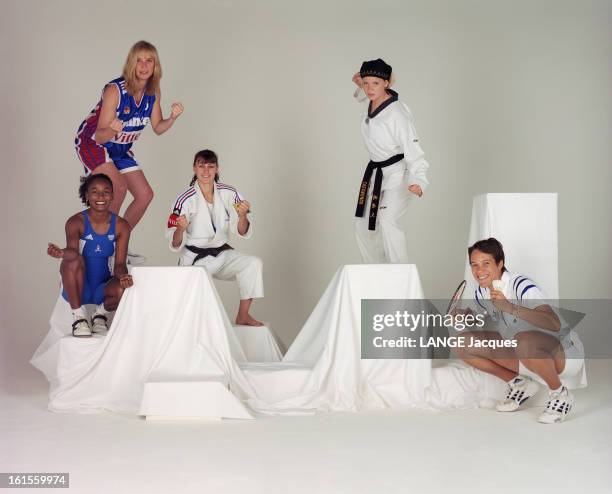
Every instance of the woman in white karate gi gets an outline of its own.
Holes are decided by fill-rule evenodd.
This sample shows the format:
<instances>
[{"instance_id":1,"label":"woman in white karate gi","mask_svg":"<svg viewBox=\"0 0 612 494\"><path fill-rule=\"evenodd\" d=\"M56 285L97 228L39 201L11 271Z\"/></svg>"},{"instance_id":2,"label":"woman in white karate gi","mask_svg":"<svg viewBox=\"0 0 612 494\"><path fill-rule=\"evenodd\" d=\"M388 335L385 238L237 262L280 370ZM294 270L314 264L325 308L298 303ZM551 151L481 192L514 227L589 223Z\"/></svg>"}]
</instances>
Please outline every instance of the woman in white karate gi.
<instances>
[{"instance_id":1,"label":"woman in white karate gi","mask_svg":"<svg viewBox=\"0 0 612 494\"><path fill-rule=\"evenodd\" d=\"M179 264L186 266L202 266L215 278L223 280L237 280L240 292L240 303L235 323L239 325L262 326L263 324L251 316L249 311L253 298L263 298L262 260L257 257L244 254L233 249L228 243L230 231L244 238L249 238L252 233L250 203L242 198L236 189L218 181L218 159L215 153L209 150L202 150L195 154L193 166L194 175L189 188L180 194L174 204L172 213L168 220L166 235L170 243L170 250L181 253Z\"/></svg>"},{"instance_id":2,"label":"woman in white karate gi","mask_svg":"<svg viewBox=\"0 0 612 494\"><path fill-rule=\"evenodd\" d=\"M358 87L355 95L359 100L362 89L370 103L361 123L361 130L370 158L359 192L355 223L356 238L364 263L409 263L405 230L398 223L413 197L421 197L428 184L426 173L429 166L421 149L409 108L398 99L398 94L390 88L392 77L392 68L381 59L364 62L353 80Z\"/></svg>"}]
</instances>

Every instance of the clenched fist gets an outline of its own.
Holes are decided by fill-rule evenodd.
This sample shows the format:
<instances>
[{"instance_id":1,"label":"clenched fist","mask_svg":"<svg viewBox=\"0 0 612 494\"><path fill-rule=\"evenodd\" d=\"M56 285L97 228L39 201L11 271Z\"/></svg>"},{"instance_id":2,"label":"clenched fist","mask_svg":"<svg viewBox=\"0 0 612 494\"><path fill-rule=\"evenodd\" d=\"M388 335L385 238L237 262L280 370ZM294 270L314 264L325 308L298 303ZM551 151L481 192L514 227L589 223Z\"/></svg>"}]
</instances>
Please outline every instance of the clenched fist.
<instances>
[{"instance_id":1,"label":"clenched fist","mask_svg":"<svg viewBox=\"0 0 612 494\"><path fill-rule=\"evenodd\" d=\"M174 120L177 118L183 113L184 109L182 103L173 103L171 106L171 113L170 118Z\"/></svg>"},{"instance_id":2,"label":"clenched fist","mask_svg":"<svg viewBox=\"0 0 612 494\"><path fill-rule=\"evenodd\" d=\"M243 217L246 216L249 211L251 206L249 202L245 200L242 201L234 204L234 207L239 217Z\"/></svg>"},{"instance_id":3,"label":"clenched fist","mask_svg":"<svg viewBox=\"0 0 612 494\"><path fill-rule=\"evenodd\" d=\"M63 249L62 249L58 246L52 243L48 243L47 254L52 257L59 259L63 258L63 253L64 255Z\"/></svg>"}]
</instances>

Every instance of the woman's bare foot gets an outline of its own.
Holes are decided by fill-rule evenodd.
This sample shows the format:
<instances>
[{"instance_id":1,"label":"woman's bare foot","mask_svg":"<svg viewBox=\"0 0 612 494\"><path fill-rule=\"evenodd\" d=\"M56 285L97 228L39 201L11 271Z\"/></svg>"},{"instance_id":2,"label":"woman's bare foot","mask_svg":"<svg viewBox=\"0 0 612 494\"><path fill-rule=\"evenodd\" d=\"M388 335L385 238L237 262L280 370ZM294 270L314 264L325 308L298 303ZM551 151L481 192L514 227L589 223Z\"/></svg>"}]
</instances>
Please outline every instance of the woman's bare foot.
<instances>
[{"instance_id":1,"label":"woman's bare foot","mask_svg":"<svg viewBox=\"0 0 612 494\"><path fill-rule=\"evenodd\" d=\"M235 322L237 325L256 326L263 326L263 323L255 319L251 316L249 312L252 301L252 299L241 299L239 304L238 313Z\"/></svg>"},{"instance_id":2,"label":"woman's bare foot","mask_svg":"<svg viewBox=\"0 0 612 494\"><path fill-rule=\"evenodd\" d=\"M243 316L239 314L236 318L235 322L237 325L256 326L263 326L263 323L255 319L249 314L247 314Z\"/></svg>"}]
</instances>

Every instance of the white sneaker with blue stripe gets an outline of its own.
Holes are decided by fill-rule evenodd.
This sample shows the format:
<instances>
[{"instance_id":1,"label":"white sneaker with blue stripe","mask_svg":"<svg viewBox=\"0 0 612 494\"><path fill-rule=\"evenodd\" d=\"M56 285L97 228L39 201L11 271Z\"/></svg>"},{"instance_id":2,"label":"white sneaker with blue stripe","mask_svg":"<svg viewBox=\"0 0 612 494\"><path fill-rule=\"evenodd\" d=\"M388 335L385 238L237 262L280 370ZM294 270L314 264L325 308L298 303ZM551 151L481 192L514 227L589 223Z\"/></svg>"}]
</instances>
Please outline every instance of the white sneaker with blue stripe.
<instances>
[{"instance_id":1,"label":"white sneaker with blue stripe","mask_svg":"<svg viewBox=\"0 0 612 494\"><path fill-rule=\"evenodd\" d=\"M573 396L567 388L563 386L560 391L550 391L549 400L545 409L537 420L541 423L548 424L563 422L573 406L574 400Z\"/></svg>"},{"instance_id":2,"label":"white sneaker with blue stripe","mask_svg":"<svg viewBox=\"0 0 612 494\"><path fill-rule=\"evenodd\" d=\"M506 398L504 400L497 403L496 409L501 412L512 412L518 410L526 401L537 393L539 389L539 385L535 381L528 377L519 375L509 382Z\"/></svg>"}]
</instances>

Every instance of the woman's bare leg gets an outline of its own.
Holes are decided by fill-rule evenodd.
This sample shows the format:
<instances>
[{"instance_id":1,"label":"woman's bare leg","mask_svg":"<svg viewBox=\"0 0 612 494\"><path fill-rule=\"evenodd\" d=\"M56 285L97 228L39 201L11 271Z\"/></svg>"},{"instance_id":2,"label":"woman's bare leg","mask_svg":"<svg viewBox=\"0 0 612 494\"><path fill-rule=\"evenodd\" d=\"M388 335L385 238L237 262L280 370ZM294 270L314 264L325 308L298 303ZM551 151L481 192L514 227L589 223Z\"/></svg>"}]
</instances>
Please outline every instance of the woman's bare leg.
<instances>
[{"instance_id":1,"label":"woman's bare leg","mask_svg":"<svg viewBox=\"0 0 612 494\"><path fill-rule=\"evenodd\" d=\"M68 297L68 301L72 310L77 309L81 307L81 297L83 289L84 277L85 270L83 258L79 256L74 259L70 260L63 259L60 265L60 270L63 287Z\"/></svg>"},{"instance_id":2,"label":"woman's bare leg","mask_svg":"<svg viewBox=\"0 0 612 494\"><path fill-rule=\"evenodd\" d=\"M513 348L497 348L495 349L483 347L467 347L455 349L455 353L464 361L468 364L477 369L495 376L507 382L514 378L518 375L519 365L519 361ZM462 334L469 342L472 337L475 340L498 340L503 341L504 339L499 333L491 331L482 331L480 332L466 332Z\"/></svg>"},{"instance_id":3,"label":"woman's bare leg","mask_svg":"<svg viewBox=\"0 0 612 494\"><path fill-rule=\"evenodd\" d=\"M517 353L521 362L525 367L539 376L544 380L550 389L557 389L562 385L559 376L563 371L565 367L565 354L559 341L553 336L543 333L535 331L530 331L521 333L517 336L518 344Z\"/></svg>"},{"instance_id":4,"label":"woman's bare leg","mask_svg":"<svg viewBox=\"0 0 612 494\"><path fill-rule=\"evenodd\" d=\"M238 313L236 319L235 323L239 325L258 326L263 326L263 323L257 320L250 315L249 311L253 298L249 299L241 299L239 305Z\"/></svg>"},{"instance_id":5,"label":"woman's bare leg","mask_svg":"<svg viewBox=\"0 0 612 494\"><path fill-rule=\"evenodd\" d=\"M127 183L127 188L133 197L133 200L127 208L123 216L125 220L129 223L132 230L133 230L144 214L147 208L153 199L154 193L147 180L144 174L141 170L135 170L122 175Z\"/></svg>"},{"instance_id":6,"label":"woman's bare leg","mask_svg":"<svg viewBox=\"0 0 612 494\"><path fill-rule=\"evenodd\" d=\"M116 310L122 297L124 290L117 279L113 279L107 283L104 292L105 297L104 300L104 307L107 311L111 312Z\"/></svg>"}]
</instances>

